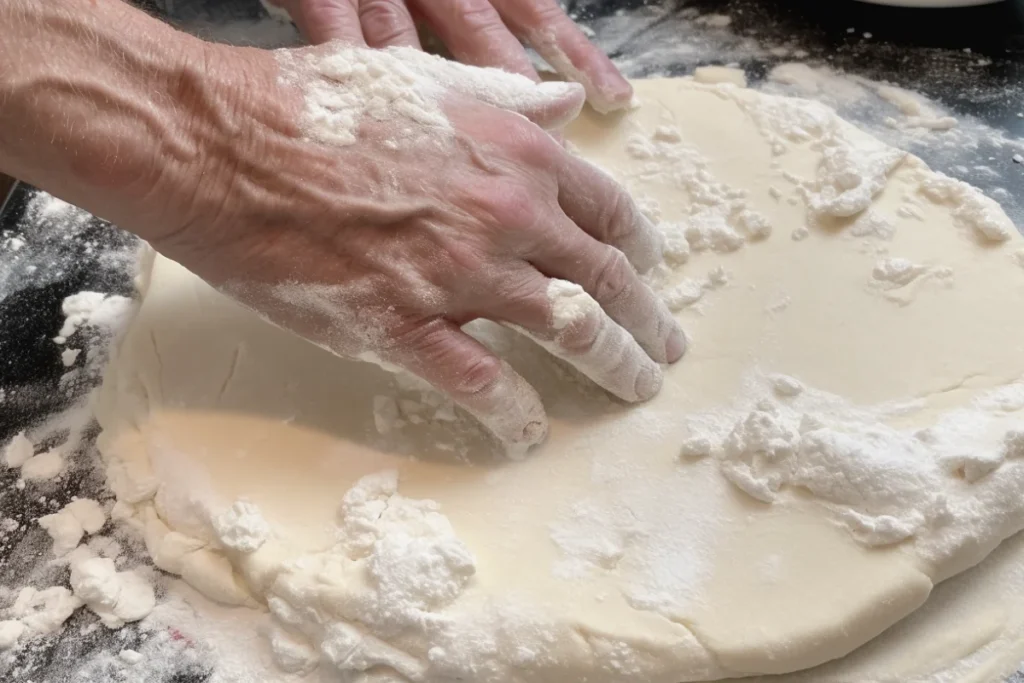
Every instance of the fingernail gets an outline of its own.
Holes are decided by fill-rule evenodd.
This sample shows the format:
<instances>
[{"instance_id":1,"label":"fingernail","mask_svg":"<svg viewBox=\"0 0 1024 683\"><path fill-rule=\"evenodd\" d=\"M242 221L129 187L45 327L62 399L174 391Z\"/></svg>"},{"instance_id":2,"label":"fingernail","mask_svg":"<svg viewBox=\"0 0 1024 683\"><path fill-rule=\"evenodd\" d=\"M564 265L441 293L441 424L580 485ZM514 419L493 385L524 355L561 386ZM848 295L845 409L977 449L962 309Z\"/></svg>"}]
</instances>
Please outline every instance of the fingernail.
<instances>
[{"instance_id":1,"label":"fingernail","mask_svg":"<svg viewBox=\"0 0 1024 683\"><path fill-rule=\"evenodd\" d=\"M635 393L638 401L645 401L651 399L660 391L663 380L663 376L660 367L652 364L651 366L644 367L638 374L635 384Z\"/></svg>"},{"instance_id":2,"label":"fingernail","mask_svg":"<svg viewBox=\"0 0 1024 683\"><path fill-rule=\"evenodd\" d=\"M633 97L633 89L629 82L616 73L610 74L601 74L594 88L597 92L593 98L592 106L596 104L595 109L604 114L625 108L629 105Z\"/></svg>"},{"instance_id":3,"label":"fingernail","mask_svg":"<svg viewBox=\"0 0 1024 683\"><path fill-rule=\"evenodd\" d=\"M684 333L681 328L676 325L670 334L666 343L666 354L669 363L673 363L679 360L685 353L687 346L687 341Z\"/></svg>"},{"instance_id":4,"label":"fingernail","mask_svg":"<svg viewBox=\"0 0 1024 683\"><path fill-rule=\"evenodd\" d=\"M622 106L626 106L631 101L633 94L633 90L632 86L628 81L617 74L604 78L602 86L605 96L611 100Z\"/></svg>"},{"instance_id":5,"label":"fingernail","mask_svg":"<svg viewBox=\"0 0 1024 683\"><path fill-rule=\"evenodd\" d=\"M538 444L546 438L548 429L547 424L542 422L534 421L527 424L523 431L523 442L532 446Z\"/></svg>"}]
</instances>

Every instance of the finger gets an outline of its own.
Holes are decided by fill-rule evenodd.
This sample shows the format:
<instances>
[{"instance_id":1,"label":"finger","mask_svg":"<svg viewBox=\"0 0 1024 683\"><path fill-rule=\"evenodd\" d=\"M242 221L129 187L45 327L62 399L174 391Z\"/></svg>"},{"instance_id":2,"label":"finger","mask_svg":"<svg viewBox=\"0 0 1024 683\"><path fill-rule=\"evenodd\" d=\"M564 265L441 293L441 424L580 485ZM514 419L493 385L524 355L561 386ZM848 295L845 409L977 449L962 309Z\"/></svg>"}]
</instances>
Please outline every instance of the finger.
<instances>
[{"instance_id":1,"label":"finger","mask_svg":"<svg viewBox=\"0 0 1024 683\"><path fill-rule=\"evenodd\" d=\"M564 154L559 176L559 201L567 216L595 239L615 247L625 254L629 261L639 273L645 273L661 261L663 256L663 238L657 229L642 213L628 192L603 170L571 154Z\"/></svg>"},{"instance_id":2,"label":"finger","mask_svg":"<svg viewBox=\"0 0 1024 683\"><path fill-rule=\"evenodd\" d=\"M443 68L436 71L435 77L452 91L473 99L480 103L522 115L537 126L549 131L564 127L576 117L585 102L585 93L578 84L560 82L534 83L518 75L500 73L469 67L449 61ZM467 107L464 99L454 107L451 115L466 121L470 125L481 125L494 119L493 112L487 112L481 107Z\"/></svg>"},{"instance_id":3,"label":"finger","mask_svg":"<svg viewBox=\"0 0 1024 683\"><path fill-rule=\"evenodd\" d=\"M355 45L365 45L356 0L292 0L289 11L300 30L313 45L336 40Z\"/></svg>"},{"instance_id":4,"label":"finger","mask_svg":"<svg viewBox=\"0 0 1024 683\"><path fill-rule=\"evenodd\" d=\"M359 0L359 16L364 38L371 48L397 47L410 47L421 50L421 45L413 17L403 0Z\"/></svg>"},{"instance_id":5,"label":"finger","mask_svg":"<svg viewBox=\"0 0 1024 683\"><path fill-rule=\"evenodd\" d=\"M416 6L457 60L477 66L498 68L525 76L537 82L539 78L519 40L510 32L489 0L425 0Z\"/></svg>"},{"instance_id":6,"label":"finger","mask_svg":"<svg viewBox=\"0 0 1024 683\"><path fill-rule=\"evenodd\" d=\"M517 98L511 102L507 102L505 108L520 114L538 126L549 131L561 129L577 117L585 102L585 91L578 84L570 83L549 82L531 86L533 91L529 96Z\"/></svg>"},{"instance_id":7,"label":"finger","mask_svg":"<svg viewBox=\"0 0 1024 683\"><path fill-rule=\"evenodd\" d=\"M563 76L580 83L586 88L588 100L598 112L608 112L628 106L633 96L632 87L603 52L593 45L554 0L492 0L503 20L518 35L526 39L543 58Z\"/></svg>"},{"instance_id":8,"label":"finger","mask_svg":"<svg viewBox=\"0 0 1024 683\"><path fill-rule=\"evenodd\" d=\"M564 240L552 240L529 260L545 275L577 283L598 303L611 319L631 334L649 356L659 363L670 363L679 360L685 352L686 340L684 333L669 310L656 294L642 281L621 251L591 238L571 223Z\"/></svg>"},{"instance_id":9,"label":"finger","mask_svg":"<svg viewBox=\"0 0 1024 683\"><path fill-rule=\"evenodd\" d=\"M649 400L660 390L663 378L661 367L649 357L632 336L605 313L597 302L578 285L564 280L548 279L535 271L505 278L497 292L502 292L495 303L492 318L528 336L555 356L568 362L598 385L622 399L631 402Z\"/></svg>"},{"instance_id":10,"label":"finger","mask_svg":"<svg viewBox=\"0 0 1024 683\"><path fill-rule=\"evenodd\" d=\"M511 455L522 455L530 447L543 441L548 431L548 423L540 397L528 383L505 362L449 321L438 319L402 336L388 360L422 378L447 395L478 420L508 448Z\"/></svg>"}]
</instances>

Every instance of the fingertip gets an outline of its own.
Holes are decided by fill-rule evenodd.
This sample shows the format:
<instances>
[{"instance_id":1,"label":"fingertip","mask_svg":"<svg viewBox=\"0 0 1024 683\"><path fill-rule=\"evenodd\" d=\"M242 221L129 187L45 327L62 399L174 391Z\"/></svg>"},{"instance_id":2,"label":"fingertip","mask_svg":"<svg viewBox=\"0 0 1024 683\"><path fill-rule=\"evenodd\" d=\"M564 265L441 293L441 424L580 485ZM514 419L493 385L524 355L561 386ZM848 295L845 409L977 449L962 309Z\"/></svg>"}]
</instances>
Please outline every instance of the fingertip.
<instances>
[{"instance_id":1,"label":"fingertip","mask_svg":"<svg viewBox=\"0 0 1024 683\"><path fill-rule=\"evenodd\" d=\"M634 242L627 247L630 261L639 274L645 274L663 261L665 244L663 233L648 219L634 202L636 214L637 227L634 232L635 238Z\"/></svg>"},{"instance_id":2,"label":"fingertip","mask_svg":"<svg viewBox=\"0 0 1024 683\"><path fill-rule=\"evenodd\" d=\"M686 352L688 343L686 336L681 327L673 321L673 328L669 335L665 345L667 358L669 363L674 363L681 359Z\"/></svg>"},{"instance_id":3,"label":"fingertip","mask_svg":"<svg viewBox=\"0 0 1024 683\"><path fill-rule=\"evenodd\" d=\"M662 387L663 383L663 373L660 367L654 363L644 364L638 373L634 384L635 400L640 402L649 400L658 394Z\"/></svg>"},{"instance_id":4,"label":"fingertip","mask_svg":"<svg viewBox=\"0 0 1024 683\"><path fill-rule=\"evenodd\" d=\"M524 114L538 125L547 130L556 130L562 128L575 119L581 111L586 101L586 93L584 87L577 83L557 81L541 82L535 87L544 101L544 105Z\"/></svg>"},{"instance_id":5,"label":"fingertip","mask_svg":"<svg viewBox=\"0 0 1024 683\"><path fill-rule=\"evenodd\" d=\"M511 458L524 457L531 448L541 443L546 439L549 429L549 424L540 396L532 386L502 360L504 369L499 380L494 383L489 391L490 395L486 401L487 409L480 411L474 411L477 418L503 445Z\"/></svg>"},{"instance_id":6,"label":"fingertip","mask_svg":"<svg viewBox=\"0 0 1024 683\"><path fill-rule=\"evenodd\" d=\"M531 420L516 434L510 439L501 441L509 458L515 460L520 460L526 457L533 448L541 444L547 437L549 428L546 418L542 420Z\"/></svg>"},{"instance_id":7,"label":"fingertip","mask_svg":"<svg viewBox=\"0 0 1024 683\"><path fill-rule=\"evenodd\" d=\"M618 71L609 61L607 70L603 70L600 76L596 79L588 100L592 108L599 113L606 114L625 109L629 107L633 99L633 87Z\"/></svg>"}]
</instances>

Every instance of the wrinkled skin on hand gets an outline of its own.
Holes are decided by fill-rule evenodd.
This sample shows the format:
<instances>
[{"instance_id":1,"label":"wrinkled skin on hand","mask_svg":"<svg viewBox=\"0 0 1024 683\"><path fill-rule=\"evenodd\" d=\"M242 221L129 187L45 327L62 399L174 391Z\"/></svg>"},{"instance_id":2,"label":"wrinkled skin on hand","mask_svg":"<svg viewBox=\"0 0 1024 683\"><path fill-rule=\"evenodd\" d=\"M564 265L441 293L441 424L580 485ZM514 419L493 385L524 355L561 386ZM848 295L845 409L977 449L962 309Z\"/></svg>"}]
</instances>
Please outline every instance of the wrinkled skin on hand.
<instances>
[{"instance_id":1,"label":"wrinkled skin on hand","mask_svg":"<svg viewBox=\"0 0 1024 683\"><path fill-rule=\"evenodd\" d=\"M480 420L506 445L520 452L544 439L548 426L539 396L512 368L460 328L471 320L486 319L525 331L609 391L627 401L647 400L660 389L663 363L679 360L686 341L673 316L636 274L660 260L661 240L624 189L603 172L566 152L541 126L565 120L580 109L585 95L579 85L548 88L551 102L523 114L493 106L451 88L440 103L451 124L448 131L410 130L410 121L364 119L355 144L332 146L312 140L301 128L304 102L301 86L281 84L273 56L249 50L242 65L230 47L221 66L241 74L231 112L197 131L210 155L201 176L162 178L157 195L181 197L176 221L150 240L156 248L271 320L342 356L369 359L403 368L431 383ZM579 284L589 294L580 319L559 327L548 292L555 279ZM325 46L300 53L316 55L335 48ZM541 88L521 78L523 88Z\"/></svg>"},{"instance_id":2,"label":"wrinkled skin on hand","mask_svg":"<svg viewBox=\"0 0 1024 683\"><path fill-rule=\"evenodd\" d=\"M540 80L520 40L530 45L562 76L584 85L589 102L597 111L607 112L627 106L632 98L632 88L611 61L590 42L555 0L264 0L287 11L308 39L315 45L337 39L353 45L365 45L373 48L396 47L422 48L416 25L417 20L430 27L455 58L467 64L499 68Z\"/></svg>"}]
</instances>

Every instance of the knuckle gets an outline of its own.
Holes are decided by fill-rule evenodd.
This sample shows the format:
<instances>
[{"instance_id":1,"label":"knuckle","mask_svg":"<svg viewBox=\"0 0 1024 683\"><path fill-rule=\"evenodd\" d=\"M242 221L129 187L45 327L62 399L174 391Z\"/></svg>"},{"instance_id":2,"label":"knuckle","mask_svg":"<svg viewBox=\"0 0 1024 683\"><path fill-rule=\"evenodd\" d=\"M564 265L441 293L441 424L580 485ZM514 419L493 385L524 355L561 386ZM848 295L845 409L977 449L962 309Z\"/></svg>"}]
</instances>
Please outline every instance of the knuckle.
<instances>
[{"instance_id":1,"label":"knuckle","mask_svg":"<svg viewBox=\"0 0 1024 683\"><path fill-rule=\"evenodd\" d=\"M610 304L620 303L632 294L632 273L631 268L624 254L619 250L612 248L608 248L606 256L595 276L594 285L594 298L606 306Z\"/></svg>"},{"instance_id":2,"label":"knuckle","mask_svg":"<svg viewBox=\"0 0 1024 683\"><path fill-rule=\"evenodd\" d=\"M490 3L485 0L457 0L454 4L454 11L470 35L485 35L504 28L499 16Z\"/></svg>"},{"instance_id":3,"label":"knuckle","mask_svg":"<svg viewBox=\"0 0 1024 683\"><path fill-rule=\"evenodd\" d=\"M513 275L501 279L494 287L494 292L499 301L512 302L521 306L525 304L530 306L537 310L543 310L545 314L537 316L540 320L546 320L547 298L544 294L545 281L541 278L531 274ZM544 301L544 305L539 304Z\"/></svg>"},{"instance_id":4,"label":"knuckle","mask_svg":"<svg viewBox=\"0 0 1024 683\"><path fill-rule=\"evenodd\" d=\"M496 357L480 350L450 330L447 326L439 323L428 324L409 329L395 341L396 346L404 347L411 351L416 360L414 366L434 368L430 374L445 378L438 382L438 387L453 395L467 397L482 393L494 385L503 372L501 361Z\"/></svg>"},{"instance_id":5,"label":"knuckle","mask_svg":"<svg viewBox=\"0 0 1024 683\"><path fill-rule=\"evenodd\" d=\"M335 20L343 16L348 0L295 0L296 4L309 19L318 21L330 19Z\"/></svg>"},{"instance_id":6,"label":"knuckle","mask_svg":"<svg viewBox=\"0 0 1024 683\"><path fill-rule=\"evenodd\" d=\"M403 25L406 14L401 6L393 0L363 0L359 4L359 19L362 26L368 33L372 33L378 40L387 41L401 36L403 32Z\"/></svg>"},{"instance_id":7,"label":"knuckle","mask_svg":"<svg viewBox=\"0 0 1024 683\"><path fill-rule=\"evenodd\" d=\"M419 364L436 362L444 353L446 346L450 341L445 333L444 327L437 321L424 321L411 318L402 321L399 325L392 326L388 331L387 347L391 350L400 351L417 358Z\"/></svg>"},{"instance_id":8,"label":"knuckle","mask_svg":"<svg viewBox=\"0 0 1024 683\"><path fill-rule=\"evenodd\" d=\"M567 18L559 4L550 0L533 0L524 4L528 20L532 28L543 30L561 22Z\"/></svg>"},{"instance_id":9,"label":"knuckle","mask_svg":"<svg viewBox=\"0 0 1024 683\"><path fill-rule=\"evenodd\" d=\"M510 144L519 159L532 166L544 168L550 168L554 166L553 161L562 150L550 135L538 126L522 119L514 133L514 137L510 137Z\"/></svg>"},{"instance_id":10,"label":"knuckle","mask_svg":"<svg viewBox=\"0 0 1024 683\"><path fill-rule=\"evenodd\" d=\"M502 228L512 228L518 231L531 228L539 223L541 219L538 199L533 189L523 184L500 185L484 191L477 201L494 219Z\"/></svg>"},{"instance_id":11,"label":"knuckle","mask_svg":"<svg viewBox=\"0 0 1024 683\"><path fill-rule=\"evenodd\" d=\"M486 391L494 385L501 375L503 370L500 360L495 356L487 354L479 354L467 362L459 368L453 386L453 391L465 395L477 395Z\"/></svg>"},{"instance_id":12,"label":"knuckle","mask_svg":"<svg viewBox=\"0 0 1024 683\"><path fill-rule=\"evenodd\" d=\"M615 192L607 201L600 211L598 219L598 228L603 239L608 242L621 241L631 236L636 229L638 210L633 201L626 192Z\"/></svg>"}]
</instances>

